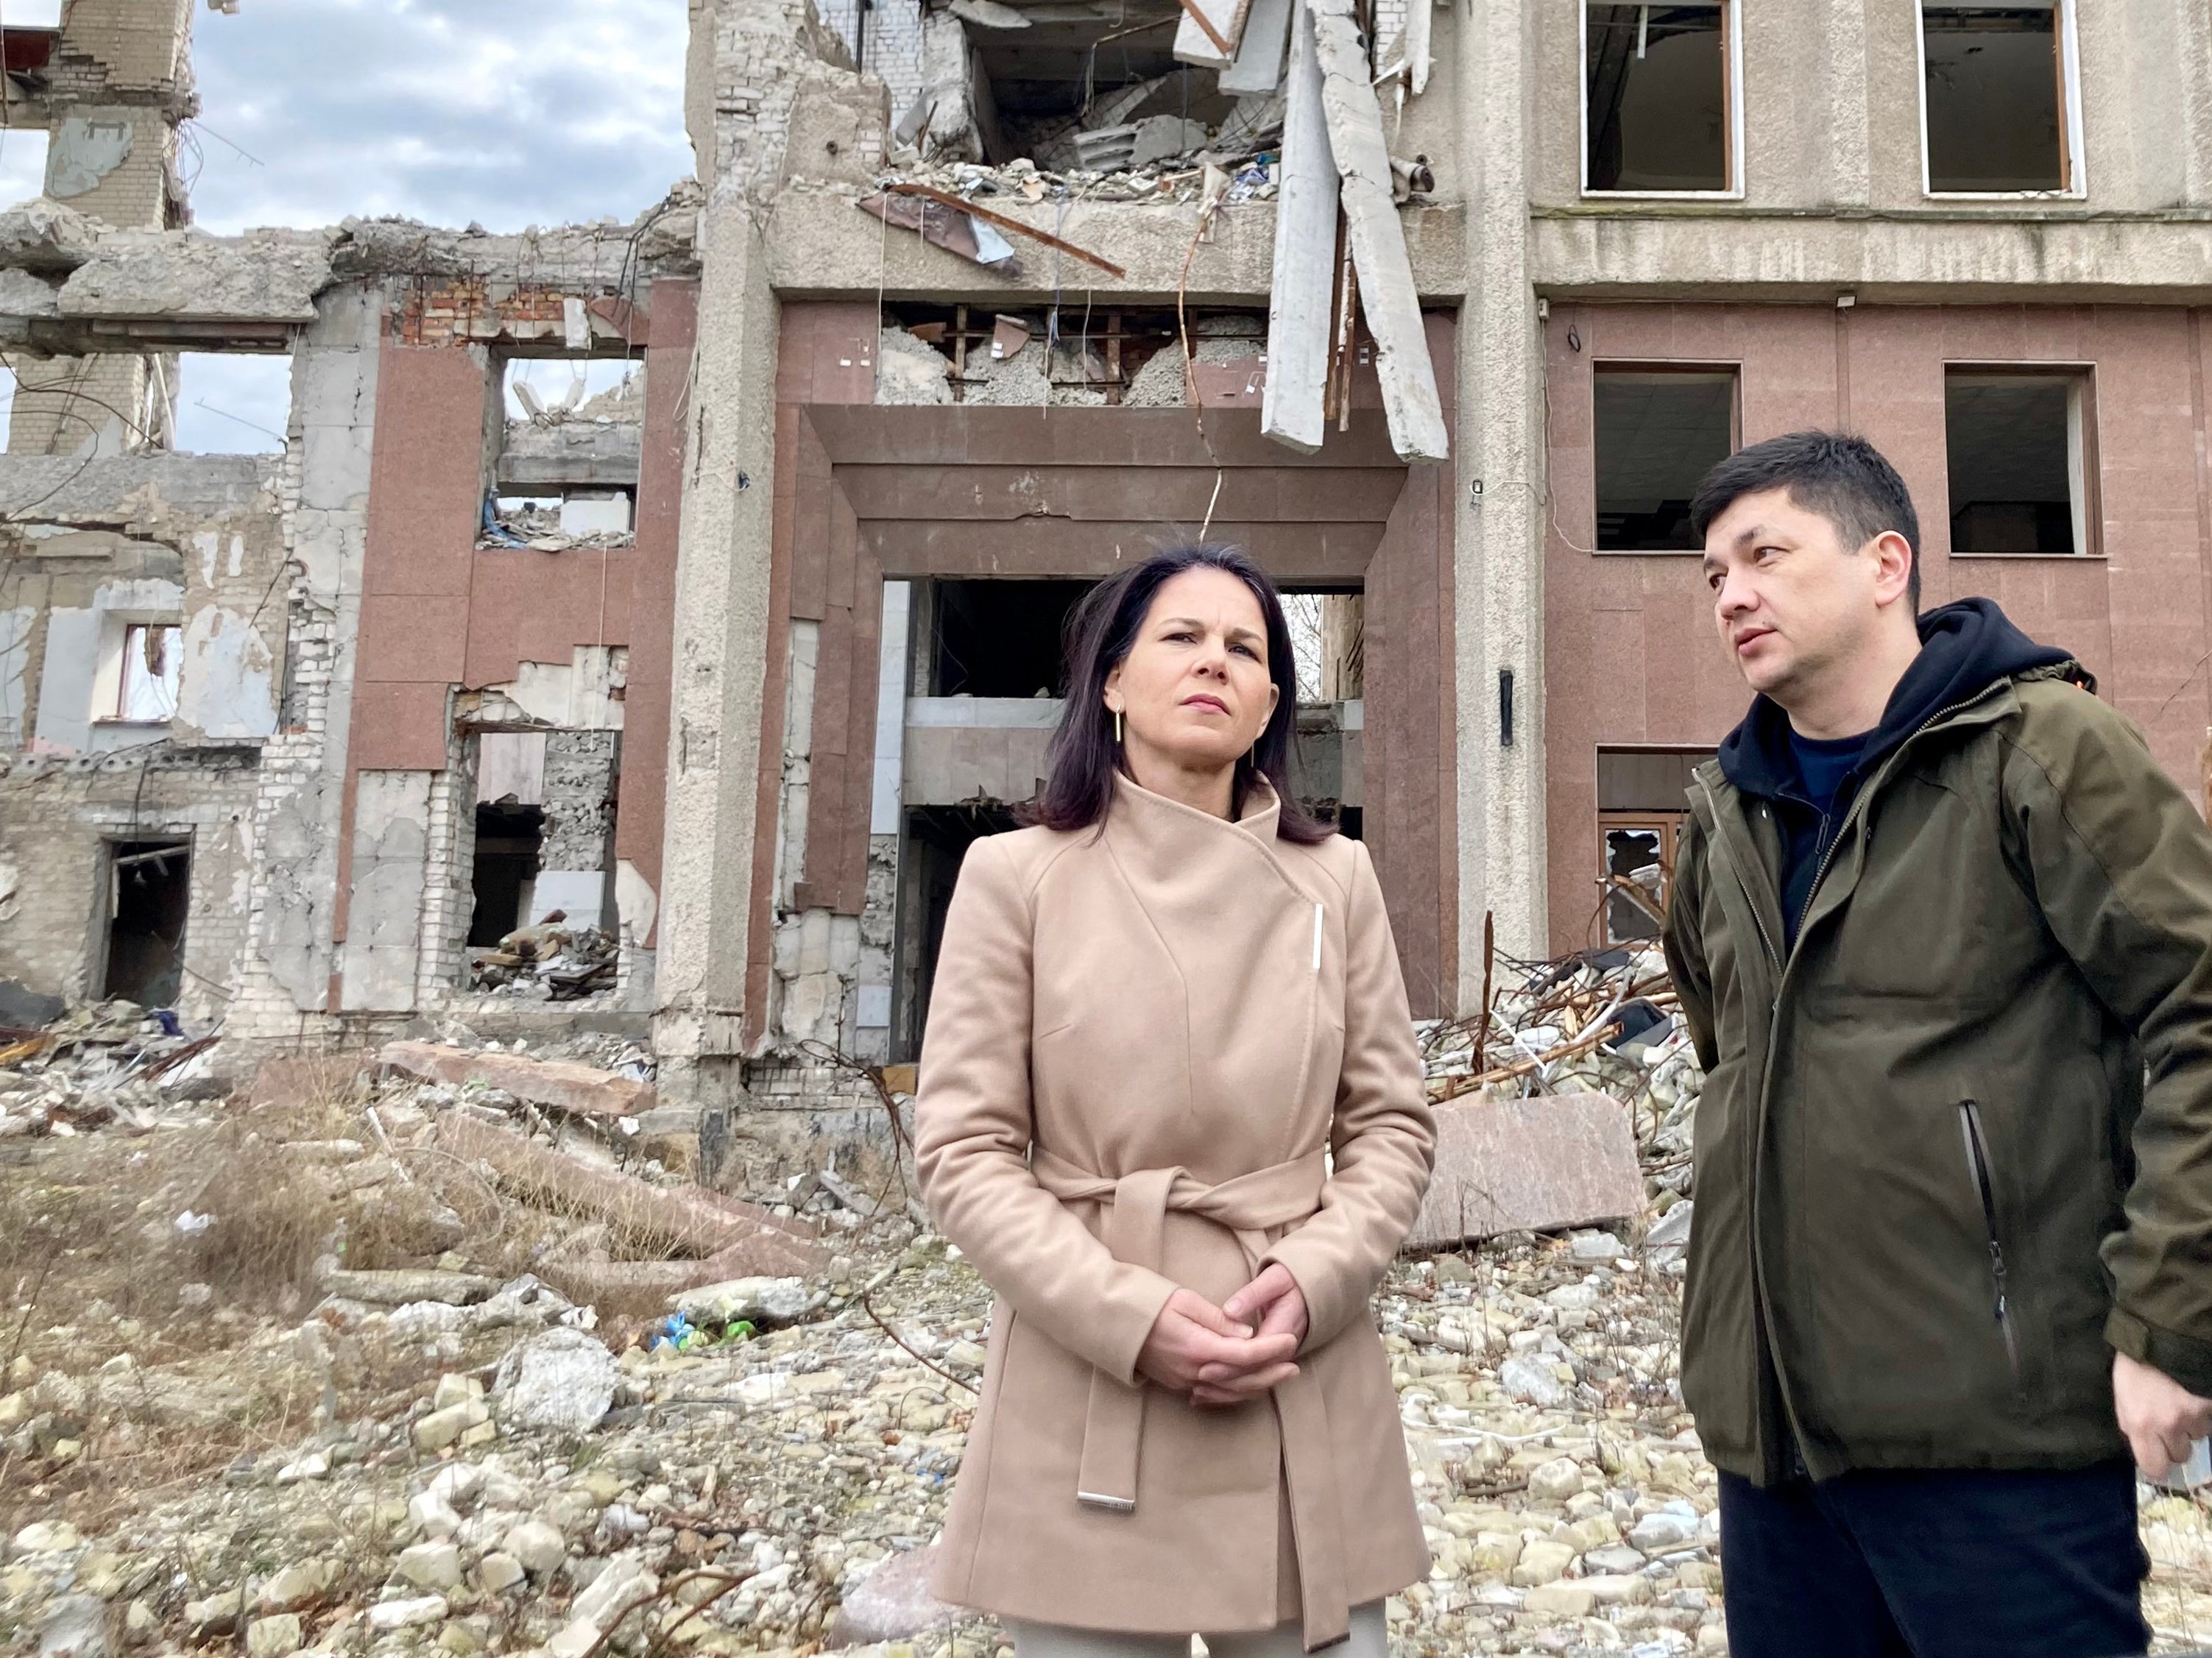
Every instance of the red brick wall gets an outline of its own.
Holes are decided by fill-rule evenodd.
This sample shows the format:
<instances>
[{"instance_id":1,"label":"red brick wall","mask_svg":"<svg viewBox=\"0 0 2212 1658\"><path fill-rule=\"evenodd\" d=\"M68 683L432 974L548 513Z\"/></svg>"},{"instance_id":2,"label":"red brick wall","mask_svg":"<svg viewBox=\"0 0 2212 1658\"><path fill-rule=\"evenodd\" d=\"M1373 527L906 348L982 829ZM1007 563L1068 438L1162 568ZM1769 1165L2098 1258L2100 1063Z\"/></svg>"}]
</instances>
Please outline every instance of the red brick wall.
<instances>
[{"instance_id":1,"label":"red brick wall","mask_svg":"<svg viewBox=\"0 0 2212 1658\"><path fill-rule=\"evenodd\" d=\"M340 865L337 937L344 938L355 779L364 769L443 770L447 765L450 692L513 682L523 660L567 664L577 646L632 646L616 848L659 889L676 555L683 467L682 412L696 313L696 282L659 282L653 291L665 307L658 365L647 349L647 404L635 547L556 551L477 547L484 491L483 434L490 376L478 355L463 348L473 335L545 323L559 333L562 296L524 290L491 305L480 282L416 285L404 296L380 367ZM621 319L642 338L644 319L623 306Z\"/></svg>"}]
</instances>

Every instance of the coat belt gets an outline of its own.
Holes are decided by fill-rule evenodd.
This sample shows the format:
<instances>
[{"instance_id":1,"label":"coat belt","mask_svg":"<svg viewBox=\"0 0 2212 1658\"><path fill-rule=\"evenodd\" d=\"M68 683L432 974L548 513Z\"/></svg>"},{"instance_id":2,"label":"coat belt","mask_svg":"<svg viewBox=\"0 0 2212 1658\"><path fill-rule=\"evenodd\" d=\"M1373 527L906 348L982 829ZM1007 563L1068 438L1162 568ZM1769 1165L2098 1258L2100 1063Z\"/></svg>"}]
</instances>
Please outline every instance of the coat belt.
<instances>
[{"instance_id":1,"label":"coat belt","mask_svg":"<svg viewBox=\"0 0 2212 1658\"><path fill-rule=\"evenodd\" d=\"M1139 1170L1115 1180L1091 1173L1039 1147L1032 1147L1030 1168L1038 1183L1064 1202L1108 1205L1102 1239L1115 1260L1160 1272L1166 1214L1170 1211L1197 1215L1232 1231L1255 1273L1270 1242L1267 1231L1304 1220L1318 1211L1327 1170L1322 1151L1208 1186L1181 1167ZM1294 1377L1270 1390L1279 1424L1298 1572L1305 1648L1312 1652L1347 1638L1349 1611L1332 1447L1322 1394L1310 1367L1302 1365ZM1147 1383L1140 1376L1133 1387L1093 1369L1078 1480L1077 1500L1087 1505L1131 1514L1137 1507L1139 1458Z\"/></svg>"}]
</instances>

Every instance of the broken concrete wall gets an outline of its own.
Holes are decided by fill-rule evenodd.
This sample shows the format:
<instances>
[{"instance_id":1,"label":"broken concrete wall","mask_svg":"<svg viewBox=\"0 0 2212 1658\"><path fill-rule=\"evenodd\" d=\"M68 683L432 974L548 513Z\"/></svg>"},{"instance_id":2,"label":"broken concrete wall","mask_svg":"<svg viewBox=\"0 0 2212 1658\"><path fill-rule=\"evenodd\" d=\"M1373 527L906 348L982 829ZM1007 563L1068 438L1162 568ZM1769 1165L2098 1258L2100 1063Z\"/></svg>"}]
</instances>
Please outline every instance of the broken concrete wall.
<instances>
[{"instance_id":1,"label":"broken concrete wall","mask_svg":"<svg viewBox=\"0 0 2212 1658\"><path fill-rule=\"evenodd\" d=\"M416 979L422 955L422 904L429 874L432 784L436 774L426 771L363 770L356 777L346 940L340 954L343 1006L366 1011L407 1012L416 1005Z\"/></svg>"},{"instance_id":2,"label":"broken concrete wall","mask_svg":"<svg viewBox=\"0 0 2212 1658\"><path fill-rule=\"evenodd\" d=\"M252 749L186 748L164 744L104 754L0 756L0 976L75 1002L102 996L109 920L109 848L115 843L174 840L190 842L189 900L183 941L183 979L174 1005L186 1020L211 1021L225 1012L249 941L246 907L256 859L252 812L257 784Z\"/></svg>"},{"instance_id":3,"label":"broken concrete wall","mask_svg":"<svg viewBox=\"0 0 2212 1658\"><path fill-rule=\"evenodd\" d=\"M13 456L0 458L0 556L10 571L0 633L0 975L73 999L101 994L106 933L108 843L177 839L191 842L182 1008L197 1017L220 1012L240 974L254 836L252 820L259 744L276 726L276 684L286 651L284 607L261 602L285 573L277 462L261 457L147 456L87 462ZM171 629L159 652L176 651L174 717L126 719L121 689L126 646L133 625Z\"/></svg>"},{"instance_id":4,"label":"broken concrete wall","mask_svg":"<svg viewBox=\"0 0 2212 1658\"><path fill-rule=\"evenodd\" d=\"M188 214L176 161L177 125L198 109L189 58L191 0L70 0L46 68L49 139L43 193L87 220L113 226L155 230L182 222ZM9 416L9 451L20 454L111 454L165 443L173 424L174 359L120 353L84 359L17 360L20 389Z\"/></svg>"},{"instance_id":5,"label":"broken concrete wall","mask_svg":"<svg viewBox=\"0 0 2212 1658\"><path fill-rule=\"evenodd\" d=\"M240 1035L295 1035L331 1004L339 843L362 594L384 306L381 285L344 284L318 298L315 322L301 331L293 354L294 396L283 472L284 531L291 561L282 597L291 622L291 644L281 686L279 728L264 745L254 813L259 858L248 904L253 937L228 1029Z\"/></svg>"},{"instance_id":6,"label":"broken concrete wall","mask_svg":"<svg viewBox=\"0 0 2212 1658\"><path fill-rule=\"evenodd\" d=\"M783 180L793 103L811 82L851 85L857 77L849 49L837 33L823 23L811 0L724 0L714 10L714 188L717 195L765 202ZM875 76L862 77L888 112L888 94Z\"/></svg>"}]
</instances>

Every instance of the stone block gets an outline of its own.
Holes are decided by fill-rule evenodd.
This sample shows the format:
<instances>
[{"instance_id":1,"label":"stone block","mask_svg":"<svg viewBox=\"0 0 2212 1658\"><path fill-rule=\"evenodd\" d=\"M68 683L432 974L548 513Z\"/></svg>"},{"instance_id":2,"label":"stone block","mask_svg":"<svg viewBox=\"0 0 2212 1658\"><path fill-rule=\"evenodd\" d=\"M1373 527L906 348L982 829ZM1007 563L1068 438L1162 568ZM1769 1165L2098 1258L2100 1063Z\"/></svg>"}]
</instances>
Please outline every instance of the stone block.
<instances>
[{"instance_id":1,"label":"stone block","mask_svg":"<svg viewBox=\"0 0 2212 1658\"><path fill-rule=\"evenodd\" d=\"M1553 1230L1639 1213L1644 1195L1628 1113L1611 1098L1598 1093L1516 1100L1453 1102L1437 1107L1437 1138L1436 1169L1420 1212L1406 1242L1409 1248L1436 1248L1515 1230Z\"/></svg>"},{"instance_id":2,"label":"stone block","mask_svg":"<svg viewBox=\"0 0 2212 1658\"><path fill-rule=\"evenodd\" d=\"M423 1079L461 1086L471 1082L509 1093L519 1099L603 1118L636 1117L655 1105L654 1086L574 1062L539 1060L506 1053L471 1051L434 1043L400 1041L386 1044L378 1054L382 1066Z\"/></svg>"},{"instance_id":3,"label":"stone block","mask_svg":"<svg viewBox=\"0 0 2212 1658\"><path fill-rule=\"evenodd\" d=\"M1573 1564L1577 1552L1568 1544L1546 1539L1525 1543L1510 1578L1515 1584L1532 1587L1550 1583L1560 1578Z\"/></svg>"},{"instance_id":4,"label":"stone block","mask_svg":"<svg viewBox=\"0 0 2212 1658\"><path fill-rule=\"evenodd\" d=\"M1580 1619L1589 1616L1597 1599L1584 1583L1561 1581L1530 1588L1522 1604L1523 1612L1541 1617Z\"/></svg>"}]
</instances>

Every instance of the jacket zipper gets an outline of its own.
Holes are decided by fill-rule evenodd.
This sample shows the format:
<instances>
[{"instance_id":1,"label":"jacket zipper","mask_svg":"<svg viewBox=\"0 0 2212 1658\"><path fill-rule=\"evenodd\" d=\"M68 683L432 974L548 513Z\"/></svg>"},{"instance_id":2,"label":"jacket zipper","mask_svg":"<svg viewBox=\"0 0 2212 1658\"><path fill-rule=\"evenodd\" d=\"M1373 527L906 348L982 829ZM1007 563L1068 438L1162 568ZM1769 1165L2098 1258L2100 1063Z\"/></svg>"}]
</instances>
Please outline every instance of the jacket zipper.
<instances>
[{"instance_id":1,"label":"jacket zipper","mask_svg":"<svg viewBox=\"0 0 2212 1658\"><path fill-rule=\"evenodd\" d=\"M2005 1346L2008 1364L2017 1385L2021 1375L2017 1339L2007 1295L2007 1268L2000 1238L1990 1159L1977 1102L1967 1099L1960 1102L1959 1112L1970 1175L1975 1183L1984 1219L1994 1290L1993 1313Z\"/></svg>"}]
</instances>

